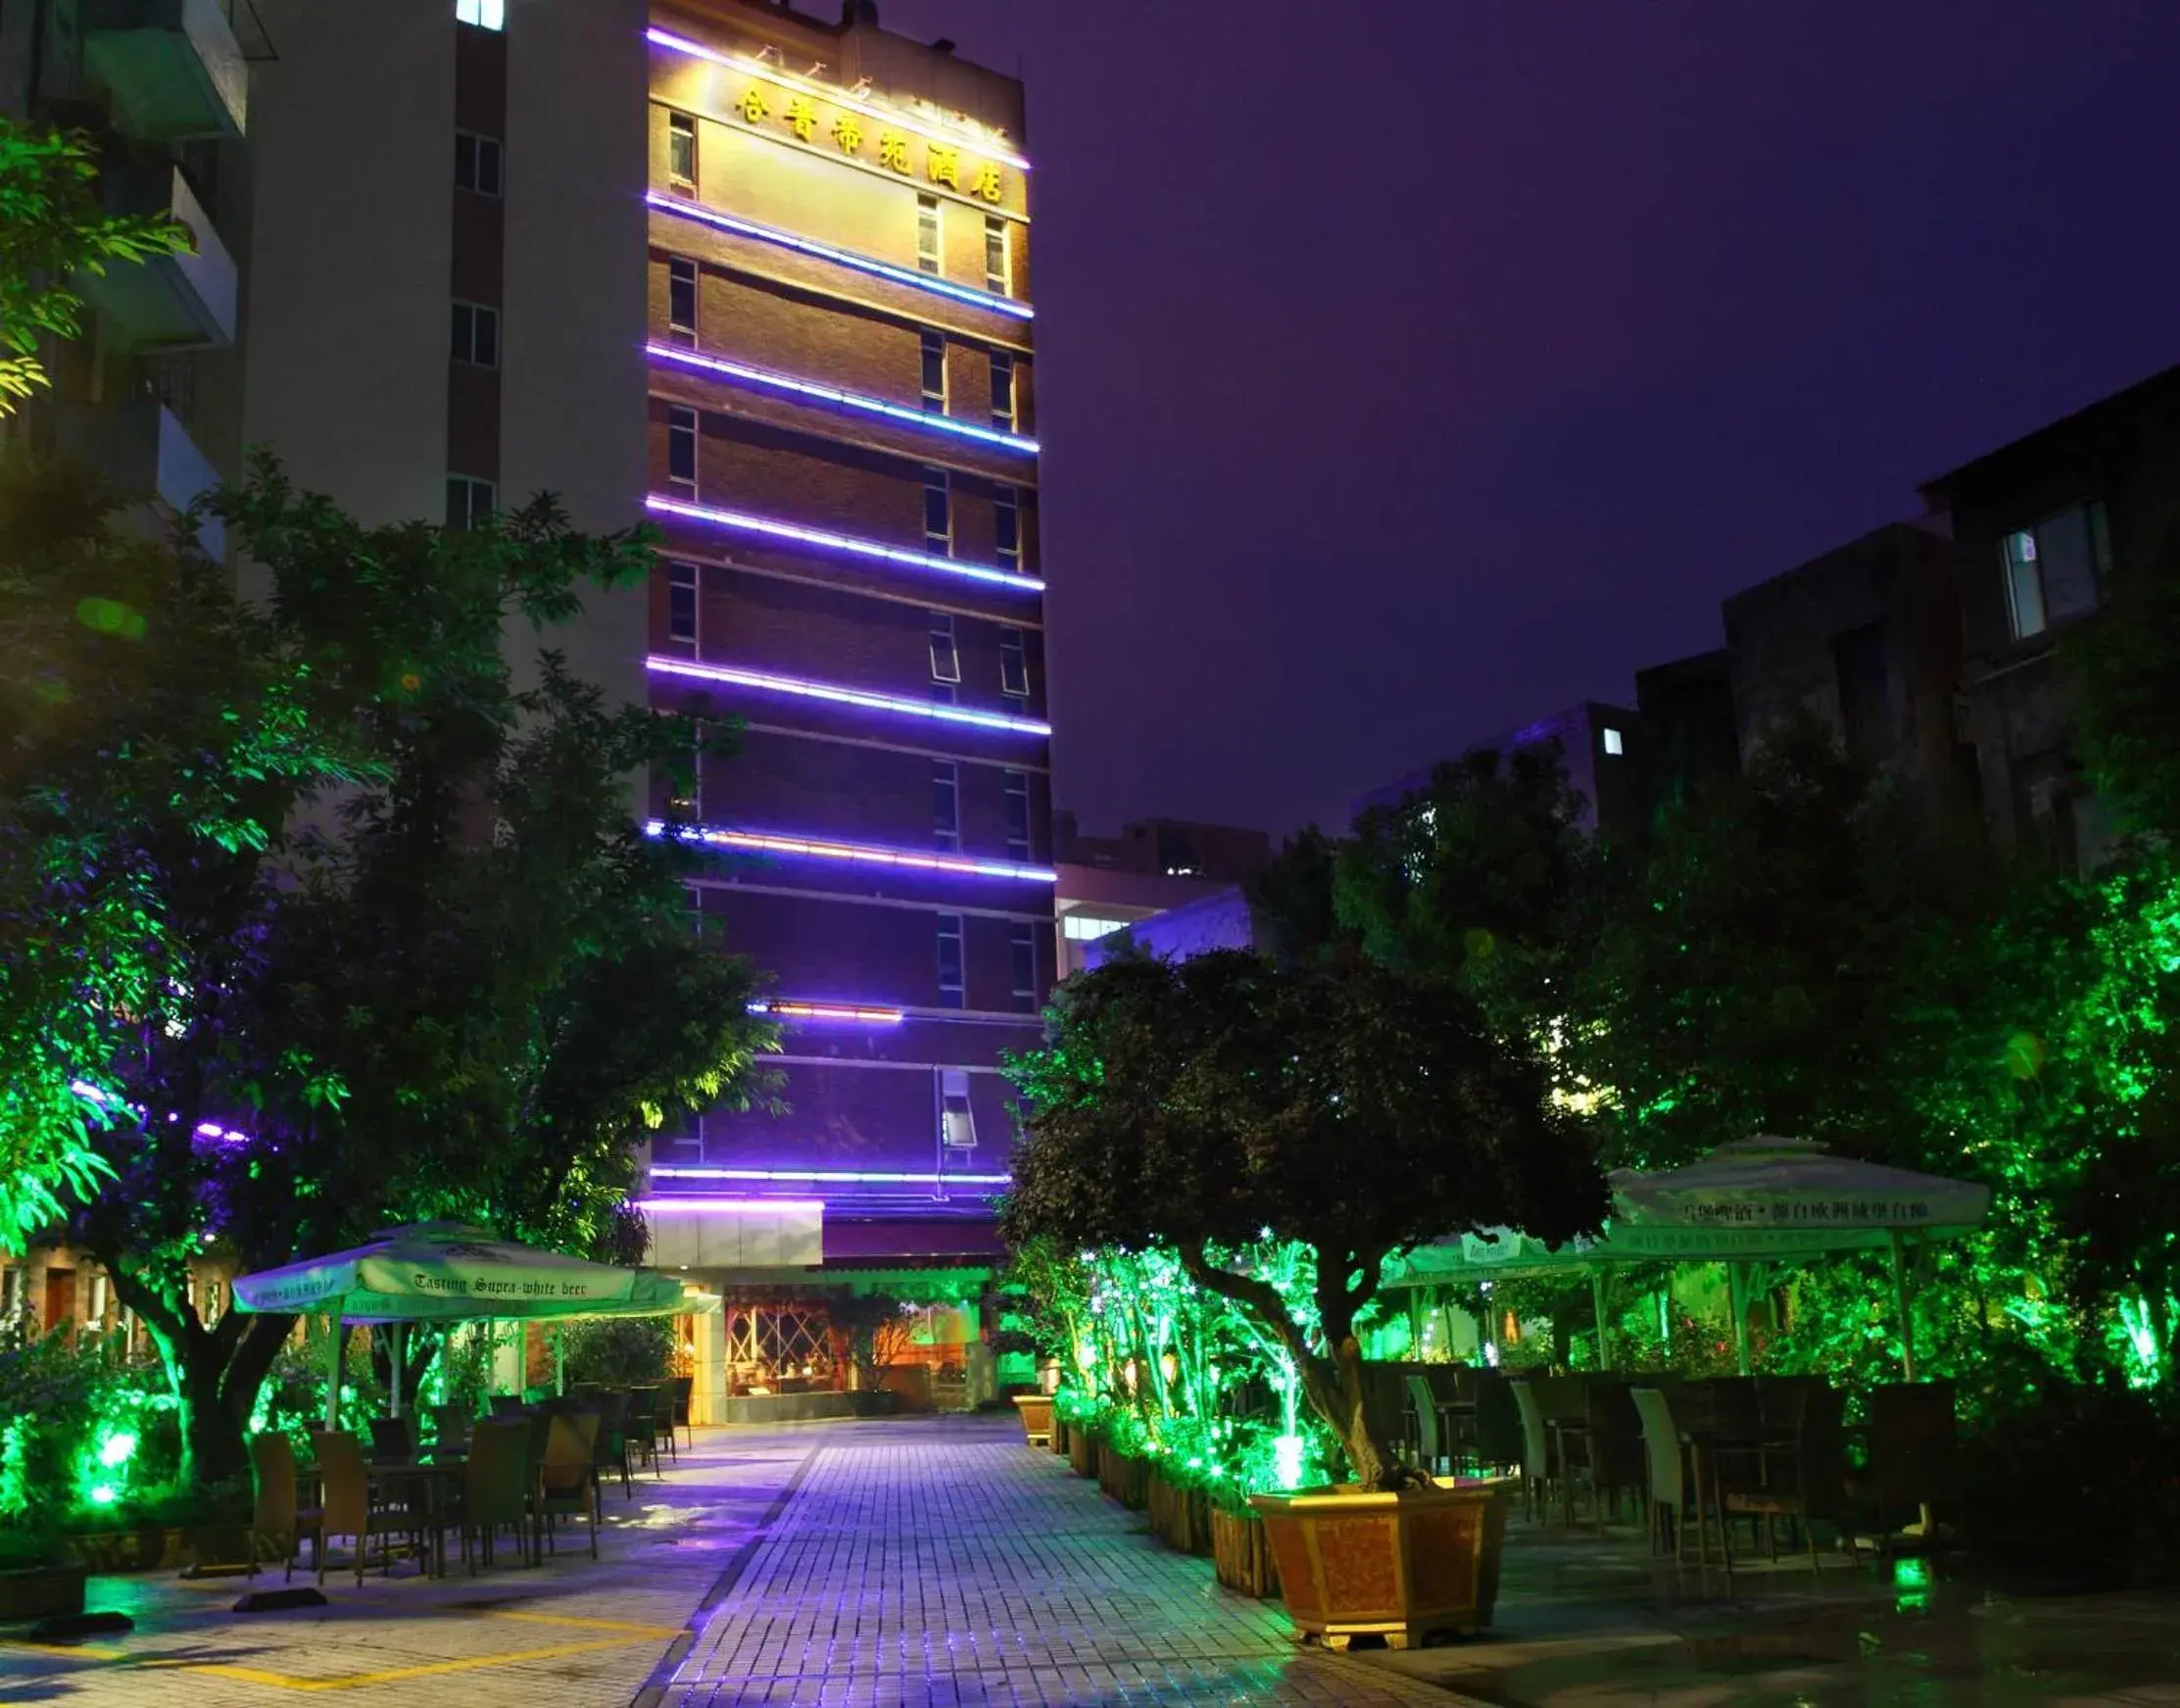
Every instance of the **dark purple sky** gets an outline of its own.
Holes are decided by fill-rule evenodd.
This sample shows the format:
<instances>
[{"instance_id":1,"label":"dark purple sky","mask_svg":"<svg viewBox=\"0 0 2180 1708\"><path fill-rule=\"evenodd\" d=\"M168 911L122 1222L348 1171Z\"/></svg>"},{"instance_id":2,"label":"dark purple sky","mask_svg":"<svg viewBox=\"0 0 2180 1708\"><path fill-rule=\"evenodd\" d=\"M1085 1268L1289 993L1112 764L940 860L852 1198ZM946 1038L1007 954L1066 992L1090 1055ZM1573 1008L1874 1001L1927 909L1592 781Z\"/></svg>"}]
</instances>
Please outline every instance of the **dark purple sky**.
<instances>
[{"instance_id":1,"label":"dark purple sky","mask_svg":"<svg viewBox=\"0 0 2180 1708\"><path fill-rule=\"evenodd\" d=\"M1635 667L1720 644L1719 599L1915 509L1914 483L2180 359L2179 7L2170 0L881 0L885 23L1028 78L1057 800L1096 830L1150 813L1289 828L1438 756L1583 698L1626 699Z\"/></svg>"}]
</instances>

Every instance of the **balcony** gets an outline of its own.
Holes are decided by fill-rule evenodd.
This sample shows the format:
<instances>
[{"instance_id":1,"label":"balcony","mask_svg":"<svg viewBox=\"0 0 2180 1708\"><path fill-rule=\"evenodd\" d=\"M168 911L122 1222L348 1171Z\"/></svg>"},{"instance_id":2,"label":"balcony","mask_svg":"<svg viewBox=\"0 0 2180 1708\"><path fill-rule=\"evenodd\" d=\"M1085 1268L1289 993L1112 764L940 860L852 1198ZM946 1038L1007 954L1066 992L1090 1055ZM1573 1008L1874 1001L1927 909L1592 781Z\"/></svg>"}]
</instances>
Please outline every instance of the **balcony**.
<instances>
[{"instance_id":1,"label":"balcony","mask_svg":"<svg viewBox=\"0 0 2180 1708\"><path fill-rule=\"evenodd\" d=\"M132 137L165 142L242 136L245 126L248 74L243 53L217 0L81 0L79 16L85 64L90 75L110 93L116 126Z\"/></svg>"},{"instance_id":2,"label":"balcony","mask_svg":"<svg viewBox=\"0 0 2180 1708\"><path fill-rule=\"evenodd\" d=\"M154 258L140 264L109 263L104 274L83 276L80 288L117 325L123 347L135 353L214 347L232 343L236 324L237 269L212 222L178 169L163 166L109 171L104 185L110 213L169 217L187 227L195 239L194 251Z\"/></svg>"},{"instance_id":3,"label":"balcony","mask_svg":"<svg viewBox=\"0 0 2180 1708\"><path fill-rule=\"evenodd\" d=\"M151 398L66 407L60 420L60 452L93 466L124 499L140 500L150 512L135 519L161 531L172 518L220 484L220 476L172 411ZM221 560L226 549L222 522L207 517L199 522L199 540L206 555Z\"/></svg>"}]
</instances>

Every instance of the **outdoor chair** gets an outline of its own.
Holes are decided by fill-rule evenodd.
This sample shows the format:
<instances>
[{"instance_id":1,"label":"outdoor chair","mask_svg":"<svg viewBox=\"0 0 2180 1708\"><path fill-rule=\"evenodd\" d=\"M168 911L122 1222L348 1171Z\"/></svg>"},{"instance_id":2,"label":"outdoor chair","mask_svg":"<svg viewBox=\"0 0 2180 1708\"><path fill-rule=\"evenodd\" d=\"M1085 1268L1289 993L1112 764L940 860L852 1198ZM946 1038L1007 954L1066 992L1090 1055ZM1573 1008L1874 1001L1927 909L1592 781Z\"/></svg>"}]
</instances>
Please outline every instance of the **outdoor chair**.
<instances>
[{"instance_id":1,"label":"outdoor chair","mask_svg":"<svg viewBox=\"0 0 2180 1708\"><path fill-rule=\"evenodd\" d=\"M417 1455L412 1420L407 1417L373 1417L367 1421L371 1439L371 1458L375 1463L412 1463Z\"/></svg>"},{"instance_id":2,"label":"outdoor chair","mask_svg":"<svg viewBox=\"0 0 2180 1708\"><path fill-rule=\"evenodd\" d=\"M443 1455L465 1450L474 1421L473 1415L468 1408L458 1405L438 1405L430 1408L433 1430L433 1450Z\"/></svg>"},{"instance_id":3,"label":"outdoor chair","mask_svg":"<svg viewBox=\"0 0 2180 1708\"><path fill-rule=\"evenodd\" d=\"M1959 1496L1958 1443L1954 1385L1944 1382L1879 1385L1869 1390L1867 1397L1868 1466L1861 1484L1875 1506L1879 1530L1889 1533L1912 1520L1923 1524L1925 1536L1933 1523L1933 1511L1949 1509Z\"/></svg>"},{"instance_id":4,"label":"outdoor chair","mask_svg":"<svg viewBox=\"0 0 2180 1708\"><path fill-rule=\"evenodd\" d=\"M1760 1428L1766 1439L1788 1439L1798 1429L1804 1409L1812 1393L1829 1385L1822 1376L1766 1376L1755 1379Z\"/></svg>"},{"instance_id":5,"label":"outdoor chair","mask_svg":"<svg viewBox=\"0 0 2180 1708\"><path fill-rule=\"evenodd\" d=\"M320 1508L299 1505L297 1469L293 1445L286 1435L267 1431L251 1438L249 1447L255 1489L255 1503L249 1545L249 1576L257 1576L261 1542L275 1545L284 1564L286 1580L290 1580L303 1537L310 1537L321 1576L323 1544Z\"/></svg>"},{"instance_id":6,"label":"outdoor chair","mask_svg":"<svg viewBox=\"0 0 2180 1708\"><path fill-rule=\"evenodd\" d=\"M674 1378L672 1422L684 1431L693 1448L694 1442L691 1410L694 1383L694 1377L689 1375Z\"/></svg>"},{"instance_id":7,"label":"outdoor chair","mask_svg":"<svg viewBox=\"0 0 2180 1708\"><path fill-rule=\"evenodd\" d=\"M1534 1521L1541 1503L1546 1510L1559 1474L1552 1434L1547 1430L1533 1382L1521 1381L1510 1384L1520 1419L1523 1444L1521 1462L1526 1513Z\"/></svg>"},{"instance_id":8,"label":"outdoor chair","mask_svg":"<svg viewBox=\"0 0 2180 1708\"><path fill-rule=\"evenodd\" d=\"M1808 1394L1790 1450L1762 1452L1755 1481L1739 1478L1722 1486L1722 1531L1726 1569L1732 1572L1732 1518L1762 1519L1765 1541L1772 1560L1777 1558L1776 1524L1782 1516L1800 1527L1814 1571L1819 1564L1813 1520L1840 1524L1852 1556L1853 1541L1843 1526L1846 1513L1841 1425L1844 1395L1827 1385Z\"/></svg>"},{"instance_id":9,"label":"outdoor chair","mask_svg":"<svg viewBox=\"0 0 2180 1708\"><path fill-rule=\"evenodd\" d=\"M538 1484L539 1517L550 1552L555 1550L557 1517L586 1517L589 1525L591 1556L598 1558L598 1533L602 1515L595 1464L595 1444L600 1420L597 1411L586 1411L553 1418Z\"/></svg>"},{"instance_id":10,"label":"outdoor chair","mask_svg":"<svg viewBox=\"0 0 2180 1708\"><path fill-rule=\"evenodd\" d=\"M413 1552L417 1549L419 1518L406 1502L376 1496L359 1438L349 1432L320 1432L314 1435L321 1486L321 1541L315 1557L318 1584L324 1581L323 1542L338 1535L352 1538L358 1586L363 1585L371 1537L379 1537L381 1570L391 1574L393 1537L406 1536Z\"/></svg>"},{"instance_id":11,"label":"outdoor chair","mask_svg":"<svg viewBox=\"0 0 2180 1708\"><path fill-rule=\"evenodd\" d=\"M481 1420L472 1433L470 1451L465 1464L459 1514L463 1559L473 1576L479 1566L495 1564L497 1534L511 1527L527 1563L531 1521L529 1425L527 1418Z\"/></svg>"},{"instance_id":12,"label":"outdoor chair","mask_svg":"<svg viewBox=\"0 0 2180 1708\"><path fill-rule=\"evenodd\" d=\"M628 1396L625 1391L607 1390L599 1395L599 1423L594 1444L593 1468L602 1476L608 1469L617 1470L622 1483L624 1499L631 1494L629 1464L627 1460L626 1427Z\"/></svg>"},{"instance_id":13,"label":"outdoor chair","mask_svg":"<svg viewBox=\"0 0 2180 1708\"><path fill-rule=\"evenodd\" d=\"M1653 1387L1635 1387L1630 1395L1638 1418L1648 1476L1648 1526L1653 1555L1670 1545L1677 1562L1684 1556L1684 1522L1690 1507L1686 1459L1668 1394Z\"/></svg>"},{"instance_id":14,"label":"outdoor chair","mask_svg":"<svg viewBox=\"0 0 2180 1708\"><path fill-rule=\"evenodd\" d=\"M1523 1464L1525 1455L1525 1435L1511 1382L1499 1372L1489 1369L1473 1371L1476 1410L1476 1456L1479 1470L1516 1468Z\"/></svg>"},{"instance_id":15,"label":"outdoor chair","mask_svg":"<svg viewBox=\"0 0 2180 1708\"><path fill-rule=\"evenodd\" d=\"M1588 1469L1600 1529L1604 1521L1604 1506L1609 1492L1616 1521L1619 1515L1621 1491L1638 1489L1647 1482L1641 1424L1625 1382L1601 1376L1586 1384L1586 1442Z\"/></svg>"},{"instance_id":16,"label":"outdoor chair","mask_svg":"<svg viewBox=\"0 0 2180 1708\"><path fill-rule=\"evenodd\" d=\"M490 1414L495 1418L506 1418L519 1415L523 1409L523 1396L519 1393L494 1393L489 1396Z\"/></svg>"},{"instance_id":17,"label":"outdoor chair","mask_svg":"<svg viewBox=\"0 0 2180 1708\"><path fill-rule=\"evenodd\" d=\"M633 1388L629 1391L624 1429L625 1453L634 1457L639 1465L648 1463L656 1475L660 1473L656 1452L656 1419L659 1407L660 1387L656 1384Z\"/></svg>"},{"instance_id":18,"label":"outdoor chair","mask_svg":"<svg viewBox=\"0 0 2180 1708\"><path fill-rule=\"evenodd\" d=\"M1413 1423L1412 1438L1416 1443L1419 1463L1425 1470L1436 1473L1444 1457L1436 1398L1426 1376L1411 1372L1404 1378Z\"/></svg>"},{"instance_id":19,"label":"outdoor chair","mask_svg":"<svg viewBox=\"0 0 2180 1708\"><path fill-rule=\"evenodd\" d=\"M685 1385L690 1383L690 1378L674 1377L660 1386L654 1401L653 1453L655 1461L659 1446L663 1445L678 1464L678 1439L676 1435L676 1411L686 1409Z\"/></svg>"}]
</instances>

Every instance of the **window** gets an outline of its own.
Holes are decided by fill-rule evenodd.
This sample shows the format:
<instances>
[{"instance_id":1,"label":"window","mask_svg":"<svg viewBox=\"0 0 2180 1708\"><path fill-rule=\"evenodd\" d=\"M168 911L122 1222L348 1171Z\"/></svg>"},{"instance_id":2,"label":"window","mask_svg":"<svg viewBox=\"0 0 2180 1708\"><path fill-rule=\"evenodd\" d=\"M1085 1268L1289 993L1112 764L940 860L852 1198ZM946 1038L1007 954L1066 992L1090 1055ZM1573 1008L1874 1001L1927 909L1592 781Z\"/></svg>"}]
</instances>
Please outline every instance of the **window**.
<instances>
[{"instance_id":1,"label":"window","mask_svg":"<svg viewBox=\"0 0 2180 1708\"><path fill-rule=\"evenodd\" d=\"M947 395L945 340L943 333L928 331L921 336L921 397L924 410L936 413L945 413Z\"/></svg>"},{"instance_id":2,"label":"window","mask_svg":"<svg viewBox=\"0 0 2180 1708\"><path fill-rule=\"evenodd\" d=\"M489 367L498 366L500 355L500 317L498 309L487 306L456 301L452 308L452 356L455 361Z\"/></svg>"},{"instance_id":3,"label":"window","mask_svg":"<svg viewBox=\"0 0 2180 1708\"><path fill-rule=\"evenodd\" d=\"M1036 928L1026 925L1014 926L1011 934L1012 1008L1018 1012L1035 1013L1038 1009L1036 937Z\"/></svg>"},{"instance_id":4,"label":"window","mask_svg":"<svg viewBox=\"0 0 2180 1708\"><path fill-rule=\"evenodd\" d=\"M1624 752L1623 732L1617 728L1607 726L1601 730L1602 752L1610 756L1623 756Z\"/></svg>"},{"instance_id":5,"label":"window","mask_svg":"<svg viewBox=\"0 0 2180 1708\"><path fill-rule=\"evenodd\" d=\"M679 345L695 346L698 335L699 293L699 266L692 258L676 257L669 259L668 268L669 278L668 323L671 340Z\"/></svg>"},{"instance_id":6,"label":"window","mask_svg":"<svg viewBox=\"0 0 2180 1708\"><path fill-rule=\"evenodd\" d=\"M1003 781L1008 854L1011 858L1027 862L1032 851L1029 778L1025 772L1010 770L1003 772Z\"/></svg>"},{"instance_id":7,"label":"window","mask_svg":"<svg viewBox=\"0 0 2180 1708\"><path fill-rule=\"evenodd\" d=\"M927 466L924 471L924 527L926 548L935 554L951 556L952 530L949 476L945 469Z\"/></svg>"},{"instance_id":8,"label":"window","mask_svg":"<svg viewBox=\"0 0 2180 1708\"><path fill-rule=\"evenodd\" d=\"M969 1077L966 1070L958 1068L941 1068L937 1070L941 1136L943 1145L949 1149L974 1149L977 1144L973 1113L969 1096Z\"/></svg>"},{"instance_id":9,"label":"window","mask_svg":"<svg viewBox=\"0 0 2180 1708\"><path fill-rule=\"evenodd\" d=\"M957 762L950 760L938 760L934 766L934 823L936 846L943 852L958 852L960 845L959 782Z\"/></svg>"},{"instance_id":10,"label":"window","mask_svg":"<svg viewBox=\"0 0 2180 1708\"><path fill-rule=\"evenodd\" d=\"M2095 610L2101 603L2101 584L2111 568L2106 509L2100 502L2077 506L2007 535L2001 543L2010 624L2015 640L2029 639L2056 623L2071 620Z\"/></svg>"},{"instance_id":11,"label":"window","mask_svg":"<svg viewBox=\"0 0 2180 1708\"><path fill-rule=\"evenodd\" d=\"M505 0L456 0L456 15L458 23L476 26L493 31L505 30Z\"/></svg>"},{"instance_id":12,"label":"window","mask_svg":"<svg viewBox=\"0 0 2180 1708\"><path fill-rule=\"evenodd\" d=\"M452 473L447 480L447 527L465 530L477 526L496 510L496 490L493 481Z\"/></svg>"},{"instance_id":13,"label":"window","mask_svg":"<svg viewBox=\"0 0 2180 1708\"><path fill-rule=\"evenodd\" d=\"M459 188L497 198L503 194L503 159L501 139L477 133L458 130L456 136L456 182Z\"/></svg>"},{"instance_id":14,"label":"window","mask_svg":"<svg viewBox=\"0 0 2180 1708\"><path fill-rule=\"evenodd\" d=\"M1064 935L1069 941L1093 942L1126 927L1129 921L1078 913L1069 913L1062 916L1061 922Z\"/></svg>"},{"instance_id":15,"label":"window","mask_svg":"<svg viewBox=\"0 0 2180 1708\"><path fill-rule=\"evenodd\" d=\"M942 224L942 210L936 196L918 194L917 203L917 259L920 271L937 276L943 272Z\"/></svg>"},{"instance_id":16,"label":"window","mask_svg":"<svg viewBox=\"0 0 2180 1708\"><path fill-rule=\"evenodd\" d=\"M1012 431L1017 425L1016 370L1013 357L1008 352L994 351L991 357L991 402L993 424Z\"/></svg>"},{"instance_id":17,"label":"window","mask_svg":"<svg viewBox=\"0 0 2180 1708\"><path fill-rule=\"evenodd\" d=\"M959 914L942 913L937 916L938 976L939 1006L958 1008L965 1007L965 964L963 931L963 917Z\"/></svg>"},{"instance_id":18,"label":"window","mask_svg":"<svg viewBox=\"0 0 2180 1708\"><path fill-rule=\"evenodd\" d=\"M1009 628L1002 630L1000 640L1000 670L1002 695L1025 701L1030 692L1025 636L1021 630Z\"/></svg>"},{"instance_id":19,"label":"window","mask_svg":"<svg viewBox=\"0 0 2180 1708\"><path fill-rule=\"evenodd\" d=\"M668 468L669 486L693 499L698 492L698 455L699 419L697 410L683 406L671 406L668 413Z\"/></svg>"},{"instance_id":20,"label":"window","mask_svg":"<svg viewBox=\"0 0 2180 1708\"><path fill-rule=\"evenodd\" d=\"M929 649L932 680L936 684L957 685L961 679L959 657L952 615L945 612L930 612Z\"/></svg>"},{"instance_id":21,"label":"window","mask_svg":"<svg viewBox=\"0 0 2180 1708\"><path fill-rule=\"evenodd\" d=\"M700 572L697 564L686 562L669 562L668 567L668 635L670 640L695 646L699 643Z\"/></svg>"},{"instance_id":22,"label":"window","mask_svg":"<svg viewBox=\"0 0 2180 1708\"><path fill-rule=\"evenodd\" d=\"M1011 296L1011 261L1008 221L996 216L987 216L985 221L985 263L986 288L994 294Z\"/></svg>"},{"instance_id":23,"label":"window","mask_svg":"<svg viewBox=\"0 0 2180 1708\"><path fill-rule=\"evenodd\" d=\"M698 135L695 118L685 114L675 113L669 116L669 175L673 187L694 190L698 175Z\"/></svg>"},{"instance_id":24,"label":"window","mask_svg":"<svg viewBox=\"0 0 2180 1708\"><path fill-rule=\"evenodd\" d=\"M995 555L999 565L1010 570L1019 568L1021 556L1021 535L1019 496L1014 486L994 485L993 494L995 536Z\"/></svg>"}]
</instances>

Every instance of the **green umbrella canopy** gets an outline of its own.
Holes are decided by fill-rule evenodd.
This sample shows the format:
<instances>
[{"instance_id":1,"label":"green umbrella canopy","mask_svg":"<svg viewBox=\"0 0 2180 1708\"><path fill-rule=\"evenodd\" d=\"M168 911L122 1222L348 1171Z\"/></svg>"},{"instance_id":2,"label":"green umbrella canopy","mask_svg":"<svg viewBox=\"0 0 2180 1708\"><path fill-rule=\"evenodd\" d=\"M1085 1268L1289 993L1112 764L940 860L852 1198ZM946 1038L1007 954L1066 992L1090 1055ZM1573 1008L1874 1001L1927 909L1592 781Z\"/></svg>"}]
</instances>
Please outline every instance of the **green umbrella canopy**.
<instances>
[{"instance_id":1,"label":"green umbrella canopy","mask_svg":"<svg viewBox=\"0 0 2180 1708\"><path fill-rule=\"evenodd\" d=\"M678 1313L716 1307L716 1300L687 1295L679 1279L656 1271L600 1264L496 1238L481 1230L451 1223L424 1223L381 1231L355 1248L235 1278L235 1307L245 1311L335 1314L353 1322L450 1322L483 1318L545 1319Z\"/></svg>"}]
</instances>

